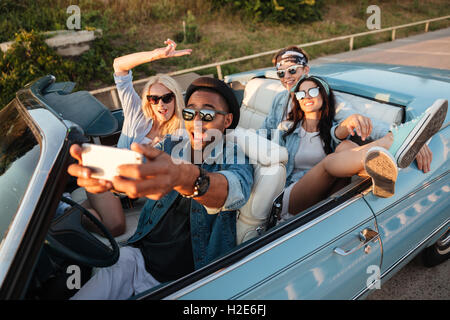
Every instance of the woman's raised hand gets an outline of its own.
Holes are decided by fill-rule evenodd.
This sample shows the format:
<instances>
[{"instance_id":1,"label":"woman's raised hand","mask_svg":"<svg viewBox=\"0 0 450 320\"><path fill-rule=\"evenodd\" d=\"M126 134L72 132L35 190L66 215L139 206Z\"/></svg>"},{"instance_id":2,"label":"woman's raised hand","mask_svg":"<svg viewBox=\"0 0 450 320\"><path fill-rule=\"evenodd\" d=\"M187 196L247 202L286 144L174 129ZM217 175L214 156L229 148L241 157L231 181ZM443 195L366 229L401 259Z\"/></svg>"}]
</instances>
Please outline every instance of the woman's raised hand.
<instances>
[{"instance_id":1,"label":"woman's raised hand","mask_svg":"<svg viewBox=\"0 0 450 320\"><path fill-rule=\"evenodd\" d=\"M151 51L146 51L134 53L119 57L115 59L113 65L115 74L119 76L123 76L127 75L130 70L139 65L153 61L165 58L173 57L177 57L190 54L193 49L176 50L176 44L172 39L168 39L164 42L167 46L166 47L158 48Z\"/></svg>"},{"instance_id":2,"label":"woman's raised hand","mask_svg":"<svg viewBox=\"0 0 450 320\"><path fill-rule=\"evenodd\" d=\"M163 48L155 49L161 51L160 59L161 58L177 57L190 54L192 51L192 49L175 50L177 45L172 39L168 39L163 43L167 45L167 46Z\"/></svg>"}]
</instances>

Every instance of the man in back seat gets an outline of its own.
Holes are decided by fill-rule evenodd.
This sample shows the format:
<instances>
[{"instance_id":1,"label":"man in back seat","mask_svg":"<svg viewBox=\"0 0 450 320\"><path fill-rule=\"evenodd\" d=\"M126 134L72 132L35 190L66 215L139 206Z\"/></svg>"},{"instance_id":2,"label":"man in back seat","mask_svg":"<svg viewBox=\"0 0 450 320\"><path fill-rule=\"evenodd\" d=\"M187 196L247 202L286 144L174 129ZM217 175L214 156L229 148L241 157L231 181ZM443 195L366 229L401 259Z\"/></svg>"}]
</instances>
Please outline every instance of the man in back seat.
<instances>
[{"instance_id":1,"label":"man in back seat","mask_svg":"<svg viewBox=\"0 0 450 320\"><path fill-rule=\"evenodd\" d=\"M115 177L113 183L91 179L89 169L78 164L74 164L69 167L69 173L78 178L77 183L91 192L103 192L112 188L125 193L132 198L149 197L142 211L136 232L128 241L128 246L121 248L119 261L113 266L101 269L74 295L73 299L124 299L149 289L161 283L177 279L204 266L233 249L236 244L236 211L242 207L249 198L253 182L253 168L244 154L235 144L229 142L225 143L223 134L226 129L233 129L237 126L240 115L239 105L231 89L223 82L213 78L202 77L197 79L188 87L185 97L186 105L182 112L187 135L184 139L168 136L160 143L159 148L136 144L131 145L133 150L145 155L147 162L141 165L124 165L119 168L120 177ZM80 147L76 145L71 147L71 155L81 162Z\"/></svg>"},{"instance_id":2,"label":"man in back seat","mask_svg":"<svg viewBox=\"0 0 450 320\"><path fill-rule=\"evenodd\" d=\"M277 70L277 74L281 83L287 90L279 93L274 99L271 110L258 132L267 138L272 140L272 130L277 129L281 122L287 119L290 111L292 110L293 102L291 98L291 92L299 81L309 74L310 69L308 65L308 55L304 50L295 46L289 46L278 51L273 58L272 61ZM338 144L356 133L363 142L367 140L371 141L379 139L387 134L390 130L390 125L384 122L369 118L357 113L350 102L344 100L346 99L336 91L335 96L335 104L340 106L336 111L334 119L335 125L331 128L330 133L334 142ZM419 170L421 170L426 173L430 170L430 166L432 159L432 153L426 143L417 154L416 159ZM356 144L346 143L341 149L356 147Z\"/></svg>"}]
</instances>

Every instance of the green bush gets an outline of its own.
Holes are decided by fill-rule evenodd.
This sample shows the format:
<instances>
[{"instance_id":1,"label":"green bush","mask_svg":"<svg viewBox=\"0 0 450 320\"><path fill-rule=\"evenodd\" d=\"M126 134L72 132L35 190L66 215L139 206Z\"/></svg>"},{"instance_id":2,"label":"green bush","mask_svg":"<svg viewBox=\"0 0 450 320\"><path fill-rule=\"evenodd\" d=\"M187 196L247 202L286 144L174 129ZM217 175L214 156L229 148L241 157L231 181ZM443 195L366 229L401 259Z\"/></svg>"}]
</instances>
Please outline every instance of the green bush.
<instances>
[{"instance_id":1,"label":"green bush","mask_svg":"<svg viewBox=\"0 0 450 320\"><path fill-rule=\"evenodd\" d=\"M17 34L12 48L5 53L0 53L0 108L7 104L15 95L16 91L23 87L25 84L47 74L52 74L56 77L57 81L72 81L77 83L77 89L82 89L94 80L100 81L104 84L112 84L113 80L112 73L112 69L113 59L123 54L118 50L125 50L122 48L113 48L111 44L111 39L103 37L94 41L90 50L75 58L68 58L59 56L56 52L45 43L43 36L34 31L28 32L24 30Z\"/></svg>"},{"instance_id":2,"label":"green bush","mask_svg":"<svg viewBox=\"0 0 450 320\"><path fill-rule=\"evenodd\" d=\"M0 3L0 42L11 41L18 30L24 30L29 31L33 30L38 31L46 31L64 29L66 28L66 20L68 16L65 11L68 6L50 7L49 8L48 1L38 0L33 1L27 0L2 0Z\"/></svg>"},{"instance_id":3,"label":"green bush","mask_svg":"<svg viewBox=\"0 0 450 320\"><path fill-rule=\"evenodd\" d=\"M0 108L7 104L15 95L15 92L27 83L44 75L48 74L52 74L56 76L58 80L65 81L70 80L70 75L74 73L75 65L71 60L64 60L51 48L45 43L43 37L34 31L30 32L22 31L16 35L15 42L12 47L6 53L2 53L0 57L0 90L1 94L0 101Z\"/></svg>"},{"instance_id":4,"label":"green bush","mask_svg":"<svg viewBox=\"0 0 450 320\"><path fill-rule=\"evenodd\" d=\"M279 23L290 23L309 22L319 20L322 18L321 14L322 0L299 0L295 1L289 0L219 0L213 0L213 4L215 8L226 7L231 8L231 10L243 12L244 18L251 19L255 22L266 21L271 21Z\"/></svg>"}]
</instances>

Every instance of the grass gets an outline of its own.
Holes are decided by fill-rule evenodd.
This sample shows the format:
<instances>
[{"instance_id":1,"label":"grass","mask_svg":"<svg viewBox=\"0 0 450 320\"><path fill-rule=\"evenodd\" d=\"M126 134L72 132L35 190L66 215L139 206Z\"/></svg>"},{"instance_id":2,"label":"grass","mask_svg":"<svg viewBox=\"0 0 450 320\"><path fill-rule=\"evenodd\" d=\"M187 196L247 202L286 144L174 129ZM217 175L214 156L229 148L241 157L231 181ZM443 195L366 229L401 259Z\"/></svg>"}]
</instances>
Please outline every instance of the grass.
<instances>
[{"instance_id":1,"label":"grass","mask_svg":"<svg viewBox=\"0 0 450 320\"><path fill-rule=\"evenodd\" d=\"M69 16L65 11L70 4L77 4L81 10L82 28L91 27L102 28L109 45L115 50L104 50L105 61L112 61L112 55L121 55L133 52L150 50L163 45L163 41L169 37L173 39L182 31L182 22L186 17L188 8L193 15L200 37L199 42L190 44L179 43L179 49L192 47L193 53L189 56L158 61L140 67L135 70L135 80L160 72L168 72L280 48L293 44L300 44L338 36L368 31L365 23L369 16L366 12L366 8L373 3L366 0L351 1L335 0L324 1L322 12L322 20L307 24L278 24L266 22L254 23L224 9L212 10L211 1L201 0L82 0L78 1L64 0L49 1L38 0L28 7L25 0L3 0L0 5L0 41L12 40L14 31L19 29L45 31L65 28L65 20ZM450 3L446 0L436 0L420 1L416 0L376 1L381 10L381 28L447 15L450 15ZM271 55L248 61L222 66L223 75L264 67L271 66ZM312 59L348 50L348 41L338 41L324 45L308 47L307 51ZM355 39L354 49L390 40L390 31ZM112 76L102 75L83 84L81 88L91 90L113 84ZM424 25L397 31L396 39L423 32ZM429 31L450 26L450 18L448 20L430 23ZM6 4L18 9L6 14L1 9ZM204 74L216 73L216 69L212 68L198 72Z\"/></svg>"}]
</instances>

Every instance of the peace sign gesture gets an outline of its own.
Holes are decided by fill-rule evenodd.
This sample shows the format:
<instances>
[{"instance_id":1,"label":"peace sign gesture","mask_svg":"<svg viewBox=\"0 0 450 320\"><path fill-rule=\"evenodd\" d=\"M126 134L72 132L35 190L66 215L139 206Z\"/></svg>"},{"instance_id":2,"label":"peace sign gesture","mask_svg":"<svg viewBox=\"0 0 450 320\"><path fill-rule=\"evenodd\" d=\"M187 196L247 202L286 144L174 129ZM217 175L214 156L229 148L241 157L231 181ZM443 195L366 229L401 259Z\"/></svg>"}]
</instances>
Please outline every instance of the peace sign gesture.
<instances>
[{"instance_id":1,"label":"peace sign gesture","mask_svg":"<svg viewBox=\"0 0 450 320\"><path fill-rule=\"evenodd\" d=\"M166 47L158 48L151 51L147 51L134 53L130 54L120 57L116 58L113 65L114 69L116 75L121 76L127 75L128 71L139 65L153 61L166 58L184 56L192 53L192 49L176 50L177 45L172 39L168 39L163 43L167 45Z\"/></svg>"},{"instance_id":2,"label":"peace sign gesture","mask_svg":"<svg viewBox=\"0 0 450 320\"><path fill-rule=\"evenodd\" d=\"M168 38L164 43L164 44L168 45L167 46L163 48L155 49L161 51L159 58L162 59L162 58L177 57L190 54L192 51L192 49L176 50L176 48L177 44L172 40Z\"/></svg>"}]
</instances>

